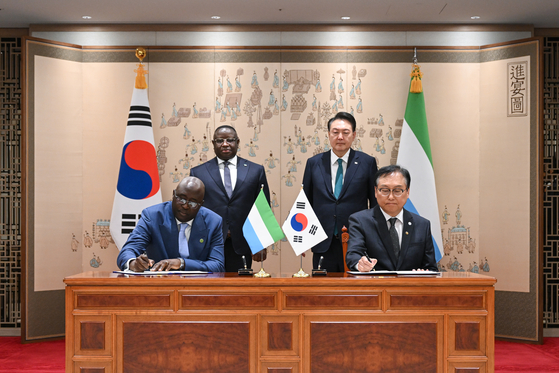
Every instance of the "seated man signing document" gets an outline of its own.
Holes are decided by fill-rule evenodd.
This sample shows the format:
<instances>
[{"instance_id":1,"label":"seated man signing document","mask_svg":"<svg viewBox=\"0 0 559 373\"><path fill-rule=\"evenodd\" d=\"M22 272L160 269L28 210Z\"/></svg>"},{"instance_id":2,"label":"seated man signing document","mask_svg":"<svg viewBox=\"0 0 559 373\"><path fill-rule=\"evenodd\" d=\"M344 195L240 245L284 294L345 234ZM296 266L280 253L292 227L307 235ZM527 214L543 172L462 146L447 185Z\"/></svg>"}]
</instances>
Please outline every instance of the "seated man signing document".
<instances>
[{"instance_id":1,"label":"seated man signing document","mask_svg":"<svg viewBox=\"0 0 559 373\"><path fill-rule=\"evenodd\" d=\"M376 174L375 189L375 194L378 205L373 208L354 213L349 218L349 239L346 260L349 269L367 273L373 269L394 271L403 270L424 270L437 271L434 249L429 221L403 208L409 196L411 177L407 170L397 165L391 165L379 169Z\"/></svg>"},{"instance_id":2,"label":"seated man signing document","mask_svg":"<svg viewBox=\"0 0 559 373\"><path fill-rule=\"evenodd\" d=\"M205 188L203 182L195 177L185 177L173 192L173 200L146 208L142 212L140 220L121 250L117 258L117 264L123 270L128 269L137 272L149 270L156 271L167 271L178 270L191 271L224 272L224 254L222 224L222 217L202 206L204 200Z\"/></svg>"}]
</instances>

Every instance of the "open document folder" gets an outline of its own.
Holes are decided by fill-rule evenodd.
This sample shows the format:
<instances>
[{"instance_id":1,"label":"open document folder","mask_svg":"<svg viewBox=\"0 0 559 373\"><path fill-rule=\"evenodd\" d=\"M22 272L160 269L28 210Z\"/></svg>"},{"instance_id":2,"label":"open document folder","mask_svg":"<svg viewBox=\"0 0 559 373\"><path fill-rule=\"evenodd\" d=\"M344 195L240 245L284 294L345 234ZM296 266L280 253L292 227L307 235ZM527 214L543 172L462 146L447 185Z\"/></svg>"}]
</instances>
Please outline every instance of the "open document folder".
<instances>
[{"instance_id":1,"label":"open document folder","mask_svg":"<svg viewBox=\"0 0 559 373\"><path fill-rule=\"evenodd\" d=\"M366 272L352 271L348 271L349 274L356 275L397 275L412 276L435 275L440 275L442 272L432 271L412 271L408 270L404 271L396 271L380 270L375 271Z\"/></svg>"},{"instance_id":2,"label":"open document folder","mask_svg":"<svg viewBox=\"0 0 559 373\"><path fill-rule=\"evenodd\" d=\"M209 274L213 272L199 271L180 271L176 270L170 271L152 271L136 272L129 270L126 270L122 271L115 271L112 273L117 273L121 274L146 276L163 275L190 275Z\"/></svg>"}]
</instances>

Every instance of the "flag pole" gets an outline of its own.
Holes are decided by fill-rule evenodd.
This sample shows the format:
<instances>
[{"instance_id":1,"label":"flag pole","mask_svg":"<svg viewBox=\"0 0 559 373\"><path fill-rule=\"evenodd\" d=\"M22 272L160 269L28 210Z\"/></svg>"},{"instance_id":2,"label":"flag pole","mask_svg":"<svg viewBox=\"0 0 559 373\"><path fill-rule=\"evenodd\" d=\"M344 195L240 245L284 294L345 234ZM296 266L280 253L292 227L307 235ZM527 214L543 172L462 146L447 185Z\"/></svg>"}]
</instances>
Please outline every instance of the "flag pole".
<instances>
[{"instance_id":1,"label":"flag pole","mask_svg":"<svg viewBox=\"0 0 559 373\"><path fill-rule=\"evenodd\" d=\"M303 264L302 260L303 254L302 252L300 255L300 270L296 273L292 275L292 277L297 278L303 278L310 277L310 275L303 270Z\"/></svg>"},{"instance_id":2,"label":"flag pole","mask_svg":"<svg viewBox=\"0 0 559 373\"><path fill-rule=\"evenodd\" d=\"M263 250L267 250L267 248L264 248L264 249L260 251L261 259L260 264L261 262L261 268L259 272L254 274L253 277L264 278L272 277L270 276L272 275L268 273L264 270L263 265L263 259L262 261L263 255ZM261 191L263 191L264 184L261 184Z\"/></svg>"},{"instance_id":3,"label":"flag pole","mask_svg":"<svg viewBox=\"0 0 559 373\"><path fill-rule=\"evenodd\" d=\"M296 273L292 275L292 277L297 278L305 278L311 276L303 270L303 264L302 260L303 256L303 253L301 253L300 256L300 270ZM303 190L304 186L305 185L301 184L301 190Z\"/></svg>"}]
</instances>

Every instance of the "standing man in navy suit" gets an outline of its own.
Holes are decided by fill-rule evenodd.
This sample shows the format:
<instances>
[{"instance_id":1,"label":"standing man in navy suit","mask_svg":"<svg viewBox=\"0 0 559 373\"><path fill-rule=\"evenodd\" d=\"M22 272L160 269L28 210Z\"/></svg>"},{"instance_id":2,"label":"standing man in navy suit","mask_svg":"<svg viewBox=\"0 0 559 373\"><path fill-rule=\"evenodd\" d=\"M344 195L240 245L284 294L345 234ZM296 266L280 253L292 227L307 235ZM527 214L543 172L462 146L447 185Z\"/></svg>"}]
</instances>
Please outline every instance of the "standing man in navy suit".
<instances>
[{"instance_id":1,"label":"standing man in navy suit","mask_svg":"<svg viewBox=\"0 0 559 373\"><path fill-rule=\"evenodd\" d=\"M222 232L222 219L215 213L201 206L204 201L204 184L198 179L194 177L187 177L182 180L174 191L172 200L149 207L143 210L139 222L128 238L117 258L117 265L123 270L129 270L140 272L150 269L154 271L185 270L191 270L215 272L222 272L224 268L223 239Z\"/></svg>"},{"instance_id":2,"label":"standing man in navy suit","mask_svg":"<svg viewBox=\"0 0 559 373\"><path fill-rule=\"evenodd\" d=\"M270 201L270 195L264 167L237 156L237 151L240 140L234 127L228 125L224 125L217 128L214 133L213 144L216 157L196 167L192 168L190 174L199 178L203 181L206 187L205 206L223 218L223 232L225 252L225 272L236 272L245 266L241 256L245 256L247 267L251 268L252 260L259 261L266 259L266 249L259 253L252 255L250 248L242 232L242 227L262 187L267 200Z\"/></svg>"},{"instance_id":3,"label":"standing man in navy suit","mask_svg":"<svg viewBox=\"0 0 559 373\"><path fill-rule=\"evenodd\" d=\"M429 221L403 208L409 197L411 182L411 176L406 169L397 165L389 165L378 170L375 191L378 205L371 209L358 212L349 217L349 228L350 238L346 258L349 269L365 272L370 272L373 268L381 270L425 270L438 271Z\"/></svg>"},{"instance_id":4,"label":"standing man in navy suit","mask_svg":"<svg viewBox=\"0 0 559 373\"><path fill-rule=\"evenodd\" d=\"M317 269L320 256L324 257L321 267L331 272L344 272L344 260L341 240L342 226L348 227L348 219L351 214L376 205L374 190L375 176L377 169L376 159L360 151L354 151L351 147L356 135L356 122L354 117L346 112L339 112L328 123L328 134L331 147L330 151L322 153L308 159L303 176L303 187L309 201L326 233L329 237L312 248L313 254L313 267Z\"/></svg>"}]
</instances>

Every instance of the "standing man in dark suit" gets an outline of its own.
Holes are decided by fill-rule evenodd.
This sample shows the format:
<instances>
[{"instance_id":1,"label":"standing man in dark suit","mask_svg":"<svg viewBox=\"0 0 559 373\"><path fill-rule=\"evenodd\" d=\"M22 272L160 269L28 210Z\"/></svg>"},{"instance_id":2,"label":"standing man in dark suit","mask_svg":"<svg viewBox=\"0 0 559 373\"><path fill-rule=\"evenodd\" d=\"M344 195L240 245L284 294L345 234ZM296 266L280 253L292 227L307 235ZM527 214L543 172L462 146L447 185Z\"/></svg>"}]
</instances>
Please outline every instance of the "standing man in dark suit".
<instances>
[{"instance_id":1,"label":"standing man in dark suit","mask_svg":"<svg viewBox=\"0 0 559 373\"><path fill-rule=\"evenodd\" d=\"M216 157L196 167L192 168L190 174L199 178L203 181L206 187L206 193L204 206L221 216L223 220L223 230L225 253L225 272L235 272L244 267L242 256L246 256L247 268L251 268L252 260L259 261L266 259L266 249L259 253L252 255L250 248L242 232L242 227L262 187L267 200L270 201L270 195L264 167L237 156L237 151L240 140L235 129L227 124L217 128L214 133L214 137L212 141Z\"/></svg>"},{"instance_id":2,"label":"standing man in dark suit","mask_svg":"<svg viewBox=\"0 0 559 373\"><path fill-rule=\"evenodd\" d=\"M373 269L388 270L426 270L437 271L434 248L429 221L403 208L408 199L411 182L410 174L406 169L396 165L382 167L377 173L375 192L378 205L371 209L358 212L349 217L349 231L350 237L346 259L349 269L367 272Z\"/></svg>"},{"instance_id":3,"label":"standing man in dark suit","mask_svg":"<svg viewBox=\"0 0 559 373\"><path fill-rule=\"evenodd\" d=\"M222 233L222 219L215 213L201 206L204 201L204 184L198 179L194 177L187 177L182 180L174 191L172 200L149 207L143 210L139 222L126 241L117 258L117 265L123 270L129 270L140 272L150 269L154 271L183 270L190 270L220 272L224 270L223 238Z\"/></svg>"},{"instance_id":4,"label":"standing man in dark suit","mask_svg":"<svg viewBox=\"0 0 559 373\"><path fill-rule=\"evenodd\" d=\"M377 166L375 158L358 151L354 151L351 147L356 135L356 122L354 117L346 112L339 112L328 123L328 134L331 147L330 151L322 153L308 159L303 176L303 188L309 201L326 233L329 237L312 248L313 254L313 267L317 269L320 256L324 257L321 267L331 272L344 272L344 260L341 240L342 226L348 226L348 219L351 214L377 205L374 195L374 183Z\"/></svg>"}]
</instances>

